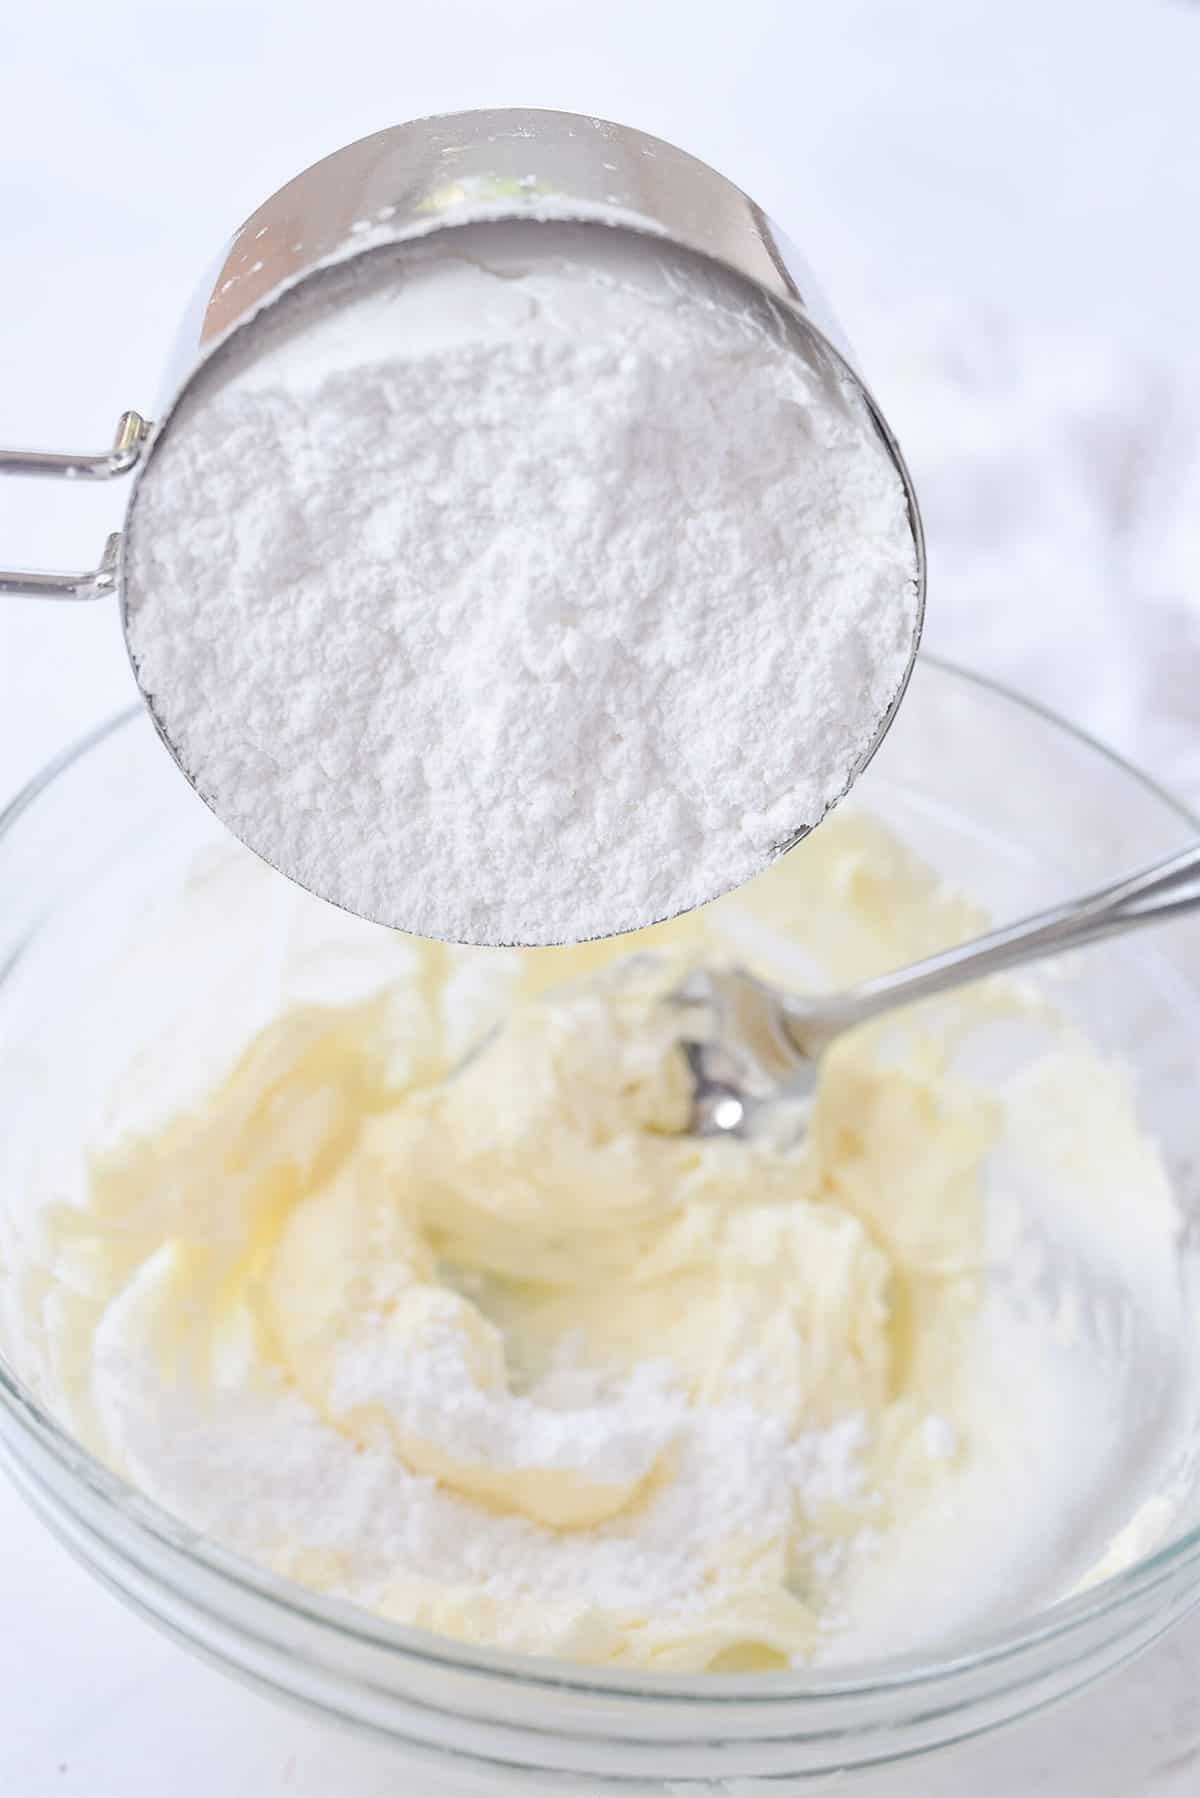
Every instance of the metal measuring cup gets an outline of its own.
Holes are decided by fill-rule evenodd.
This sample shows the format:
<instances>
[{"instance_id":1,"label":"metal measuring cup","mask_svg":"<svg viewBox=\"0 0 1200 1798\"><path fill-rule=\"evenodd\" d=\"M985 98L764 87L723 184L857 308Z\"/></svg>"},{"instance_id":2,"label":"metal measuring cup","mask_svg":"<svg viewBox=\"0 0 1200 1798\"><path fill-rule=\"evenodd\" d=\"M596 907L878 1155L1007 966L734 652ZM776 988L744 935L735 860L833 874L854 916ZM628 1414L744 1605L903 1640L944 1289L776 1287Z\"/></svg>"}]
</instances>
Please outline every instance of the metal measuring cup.
<instances>
[{"instance_id":1,"label":"metal measuring cup","mask_svg":"<svg viewBox=\"0 0 1200 1798\"><path fill-rule=\"evenodd\" d=\"M252 354L248 335L282 298L337 265L468 223L517 220L593 224L599 230L621 229L701 259L747 282L786 314L821 358L828 358L862 398L904 487L915 552L917 611L908 664L897 694L850 777L857 778L891 726L915 659L924 614L925 556L920 515L909 472L886 421L850 359L837 326L793 248L750 197L704 163L658 138L604 120L546 110L506 109L439 115L387 129L344 147L304 171L267 200L235 233L185 315L164 382L164 396L153 425L135 410L122 413L111 450L91 455L0 450L0 473L96 481L135 473L123 532L110 535L94 570L52 573L0 571L0 592L63 600L94 600L116 591L128 643L123 547L137 512L140 481L182 398L214 353L237 337ZM157 716L159 734L193 787L196 782ZM777 847L781 854L808 832L799 830Z\"/></svg>"}]
</instances>

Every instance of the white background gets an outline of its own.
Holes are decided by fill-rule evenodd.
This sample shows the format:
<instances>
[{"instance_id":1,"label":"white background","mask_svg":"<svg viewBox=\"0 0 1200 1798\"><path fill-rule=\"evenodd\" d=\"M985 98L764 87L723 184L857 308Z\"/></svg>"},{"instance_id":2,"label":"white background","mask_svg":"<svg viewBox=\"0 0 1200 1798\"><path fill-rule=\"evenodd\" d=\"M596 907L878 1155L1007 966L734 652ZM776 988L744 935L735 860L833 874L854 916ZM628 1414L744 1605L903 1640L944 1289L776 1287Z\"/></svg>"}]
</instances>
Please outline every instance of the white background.
<instances>
[{"instance_id":1,"label":"white background","mask_svg":"<svg viewBox=\"0 0 1200 1798\"><path fill-rule=\"evenodd\" d=\"M242 217L300 168L347 140L424 112L482 105L541 105L609 116L678 141L732 176L779 218L820 276L913 466L930 540L929 645L1038 693L1200 803L1200 6L1181 0L620 0L587 7L545 0L284 0L194 4L77 0L10 14L0 52L0 443L85 450L103 448L124 406L152 410L172 329L202 271ZM88 1582L0 1487L0 1790L27 1798L78 1792L93 1798L379 1795L400 1789L385 1756L278 1711L183 1656ZM114 612L0 600L0 802L71 738L132 696ZM0 564L84 567L119 523L121 493L10 482L0 486ZM1194 1793L1196 1770L1155 1790ZM1100 1798L1100 1774L1078 1796Z\"/></svg>"}]
</instances>

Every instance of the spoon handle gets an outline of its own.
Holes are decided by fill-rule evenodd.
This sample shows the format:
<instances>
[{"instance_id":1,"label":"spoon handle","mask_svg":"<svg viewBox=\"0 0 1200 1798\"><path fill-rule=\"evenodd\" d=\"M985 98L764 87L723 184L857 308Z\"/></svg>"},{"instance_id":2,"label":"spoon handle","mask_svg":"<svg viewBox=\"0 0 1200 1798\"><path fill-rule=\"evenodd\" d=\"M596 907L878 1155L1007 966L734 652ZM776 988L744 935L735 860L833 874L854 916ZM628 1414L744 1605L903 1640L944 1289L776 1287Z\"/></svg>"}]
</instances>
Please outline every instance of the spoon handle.
<instances>
[{"instance_id":1,"label":"spoon handle","mask_svg":"<svg viewBox=\"0 0 1200 1798\"><path fill-rule=\"evenodd\" d=\"M867 981L839 999L821 1002L819 1021L802 1001L783 1001L784 1019L805 1053L815 1054L844 1030L893 1008L955 989L976 980L1149 924L1166 920L1200 908L1200 844L1122 880L962 944L916 964Z\"/></svg>"}]
</instances>

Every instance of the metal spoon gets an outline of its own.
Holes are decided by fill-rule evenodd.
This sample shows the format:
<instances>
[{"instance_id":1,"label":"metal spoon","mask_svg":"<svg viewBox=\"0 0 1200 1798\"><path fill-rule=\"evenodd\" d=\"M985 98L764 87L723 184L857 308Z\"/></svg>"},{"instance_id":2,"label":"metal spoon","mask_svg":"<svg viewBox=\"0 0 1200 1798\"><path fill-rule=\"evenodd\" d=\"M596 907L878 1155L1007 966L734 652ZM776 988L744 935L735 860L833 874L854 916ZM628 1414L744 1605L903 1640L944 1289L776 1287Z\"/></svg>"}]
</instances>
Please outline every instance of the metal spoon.
<instances>
[{"instance_id":1,"label":"metal spoon","mask_svg":"<svg viewBox=\"0 0 1200 1798\"><path fill-rule=\"evenodd\" d=\"M877 1016L992 975L1113 935L1200 909L1200 846L1196 846L1120 881L842 993L804 999L778 991L739 969L693 971L672 994L672 1000L706 1024L702 1037L684 1039L683 1046L695 1084L688 1133L701 1136L750 1135L765 1126L770 1108L785 1099L801 1113L815 1090L821 1057L839 1035Z\"/></svg>"}]
</instances>

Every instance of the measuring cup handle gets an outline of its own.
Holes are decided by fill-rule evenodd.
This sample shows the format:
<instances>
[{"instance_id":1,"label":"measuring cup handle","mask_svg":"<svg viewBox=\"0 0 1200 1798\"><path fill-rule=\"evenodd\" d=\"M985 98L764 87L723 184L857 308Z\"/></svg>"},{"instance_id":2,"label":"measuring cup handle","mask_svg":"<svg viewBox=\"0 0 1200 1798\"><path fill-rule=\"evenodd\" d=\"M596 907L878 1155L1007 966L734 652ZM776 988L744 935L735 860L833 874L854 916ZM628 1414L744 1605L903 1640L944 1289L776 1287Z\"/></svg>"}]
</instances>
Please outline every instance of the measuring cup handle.
<instances>
[{"instance_id":1,"label":"measuring cup handle","mask_svg":"<svg viewBox=\"0 0 1200 1798\"><path fill-rule=\"evenodd\" d=\"M0 474L6 474L93 481L110 479L128 472L138 463L152 427L138 412L128 410L121 415L111 450L98 455L75 455L0 449ZM121 536L115 532L108 537L100 563L93 571L58 573L0 570L0 594L71 600L90 600L105 596L116 589Z\"/></svg>"}]
</instances>

